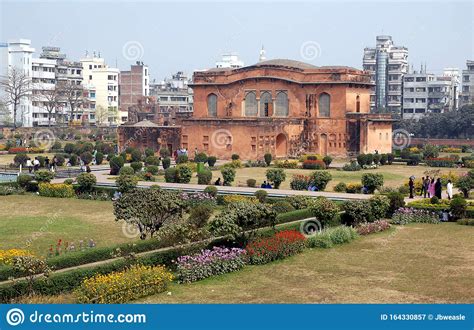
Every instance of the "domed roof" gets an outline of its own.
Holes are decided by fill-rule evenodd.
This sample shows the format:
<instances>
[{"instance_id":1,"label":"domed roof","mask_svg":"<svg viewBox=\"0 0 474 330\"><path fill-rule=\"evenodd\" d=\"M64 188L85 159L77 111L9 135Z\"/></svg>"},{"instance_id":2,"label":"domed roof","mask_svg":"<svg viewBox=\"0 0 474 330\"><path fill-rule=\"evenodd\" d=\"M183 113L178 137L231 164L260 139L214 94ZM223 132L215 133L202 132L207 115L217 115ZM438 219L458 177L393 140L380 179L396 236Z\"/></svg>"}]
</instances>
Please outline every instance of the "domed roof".
<instances>
[{"instance_id":1,"label":"domed roof","mask_svg":"<svg viewBox=\"0 0 474 330\"><path fill-rule=\"evenodd\" d=\"M298 69L302 70L309 69L314 69L319 68L315 66L304 62L294 60L286 59L271 59L273 60L268 60L260 62L250 66L251 67L258 67L269 66L284 67Z\"/></svg>"}]
</instances>

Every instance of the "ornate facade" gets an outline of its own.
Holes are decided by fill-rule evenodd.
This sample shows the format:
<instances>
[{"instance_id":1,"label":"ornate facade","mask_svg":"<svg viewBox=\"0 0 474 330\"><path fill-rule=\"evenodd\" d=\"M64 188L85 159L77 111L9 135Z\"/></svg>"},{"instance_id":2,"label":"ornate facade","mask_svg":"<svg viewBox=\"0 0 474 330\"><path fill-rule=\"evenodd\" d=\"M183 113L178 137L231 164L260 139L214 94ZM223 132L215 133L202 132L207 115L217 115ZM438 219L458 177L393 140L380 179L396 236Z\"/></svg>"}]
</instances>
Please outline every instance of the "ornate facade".
<instances>
[{"instance_id":1,"label":"ornate facade","mask_svg":"<svg viewBox=\"0 0 474 330\"><path fill-rule=\"evenodd\" d=\"M194 73L192 88L194 92L194 112L192 117L179 119L175 123L180 135L179 145L192 151L199 150L222 159L229 159L232 154L239 154L242 159L261 159L265 153L271 153L277 158L296 157L303 153L318 153L324 155L343 156L365 152L391 152L392 143L391 132L392 123L389 115L369 114L371 85L369 73L349 67L316 67L305 63L288 60L271 60L240 68L217 68ZM166 145L174 144L166 141Z\"/></svg>"}]
</instances>

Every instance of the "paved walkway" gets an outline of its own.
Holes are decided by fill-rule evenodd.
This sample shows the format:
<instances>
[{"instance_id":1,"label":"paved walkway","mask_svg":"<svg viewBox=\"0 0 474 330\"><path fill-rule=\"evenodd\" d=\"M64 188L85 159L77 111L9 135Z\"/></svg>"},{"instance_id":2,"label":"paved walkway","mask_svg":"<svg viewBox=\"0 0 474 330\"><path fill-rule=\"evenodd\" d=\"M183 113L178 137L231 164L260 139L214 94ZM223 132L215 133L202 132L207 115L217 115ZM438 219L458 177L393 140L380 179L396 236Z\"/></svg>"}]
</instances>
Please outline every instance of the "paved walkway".
<instances>
[{"instance_id":1,"label":"paved walkway","mask_svg":"<svg viewBox=\"0 0 474 330\"><path fill-rule=\"evenodd\" d=\"M269 197L280 197L300 195L315 197L322 196L334 200L359 200L371 198L371 195L359 194L352 194L332 192L322 192L302 191L278 189L265 189L268 193ZM179 190L190 192L202 192L206 187L206 185L188 184L157 182L140 181L138 186L146 188L154 185L158 185L164 189ZM231 186L215 186L220 194L230 194L253 195L257 190L261 190L262 188L239 187ZM114 179L110 181L109 170L98 170L93 173L96 177L99 186L107 186L114 187L115 185ZM65 179L54 179L52 183L62 183Z\"/></svg>"}]
</instances>

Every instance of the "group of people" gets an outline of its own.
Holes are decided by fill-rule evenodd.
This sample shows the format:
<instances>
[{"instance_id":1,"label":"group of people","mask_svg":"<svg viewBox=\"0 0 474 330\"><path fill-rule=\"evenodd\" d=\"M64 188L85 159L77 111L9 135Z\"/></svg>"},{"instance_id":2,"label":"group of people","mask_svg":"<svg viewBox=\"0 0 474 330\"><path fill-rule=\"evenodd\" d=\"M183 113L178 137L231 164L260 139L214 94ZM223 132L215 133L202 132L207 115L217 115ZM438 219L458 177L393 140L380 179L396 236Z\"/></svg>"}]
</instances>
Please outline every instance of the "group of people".
<instances>
[{"instance_id":1,"label":"group of people","mask_svg":"<svg viewBox=\"0 0 474 330\"><path fill-rule=\"evenodd\" d=\"M28 157L26 161L26 167L28 168L29 172L30 173L38 171L41 165L41 163L38 157L35 157L33 161L32 159ZM44 167L49 170L53 172L55 172L57 168L58 164L58 160L56 156L55 156L51 161L47 155L44 160Z\"/></svg>"},{"instance_id":2,"label":"group of people","mask_svg":"<svg viewBox=\"0 0 474 330\"><path fill-rule=\"evenodd\" d=\"M421 182L422 183L421 188L420 196L426 198L437 197L438 199L442 199L442 188L443 186L440 178L435 179L434 177L426 176L427 177L422 177ZM413 175L409 180L410 198L414 198L415 192L415 178ZM449 200L453 197L453 184L451 180L448 180L446 187L447 187L447 194Z\"/></svg>"},{"instance_id":3,"label":"group of people","mask_svg":"<svg viewBox=\"0 0 474 330\"><path fill-rule=\"evenodd\" d=\"M266 189L271 189L273 188L271 184L266 181L265 181L261 184L261 188Z\"/></svg>"}]
</instances>

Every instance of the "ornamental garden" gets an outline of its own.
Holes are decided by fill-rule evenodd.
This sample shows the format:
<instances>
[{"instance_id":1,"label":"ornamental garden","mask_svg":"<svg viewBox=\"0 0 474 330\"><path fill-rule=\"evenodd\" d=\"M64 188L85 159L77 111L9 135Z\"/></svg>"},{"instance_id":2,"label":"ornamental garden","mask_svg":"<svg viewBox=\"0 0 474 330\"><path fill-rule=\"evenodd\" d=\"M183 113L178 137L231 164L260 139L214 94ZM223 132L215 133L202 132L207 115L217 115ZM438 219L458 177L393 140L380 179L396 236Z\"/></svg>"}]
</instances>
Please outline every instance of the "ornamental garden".
<instances>
[{"instance_id":1,"label":"ornamental garden","mask_svg":"<svg viewBox=\"0 0 474 330\"><path fill-rule=\"evenodd\" d=\"M353 159L334 159L317 155L303 155L300 159L275 160L269 155L257 160L243 160L236 154L227 162L202 153L172 157L166 149L159 152L129 148L116 155L113 141L95 141L83 137L73 141L58 141L47 148L39 146L17 147L10 141L2 141L0 163L6 173L22 171L15 180L5 180L0 185L0 302L91 303L161 302L258 303L327 303L472 302L472 265L474 202L470 197L474 184L473 158L468 147L456 148L429 145L409 148L389 154L366 154ZM440 178L444 189L442 198L423 198L421 178L427 176ZM414 177L415 199L409 199L408 179ZM448 200L445 191L449 179L454 185L454 196ZM39 159L39 167L29 172L27 159ZM54 170L46 158L57 160Z\"/></svg>"}]
</instances>

